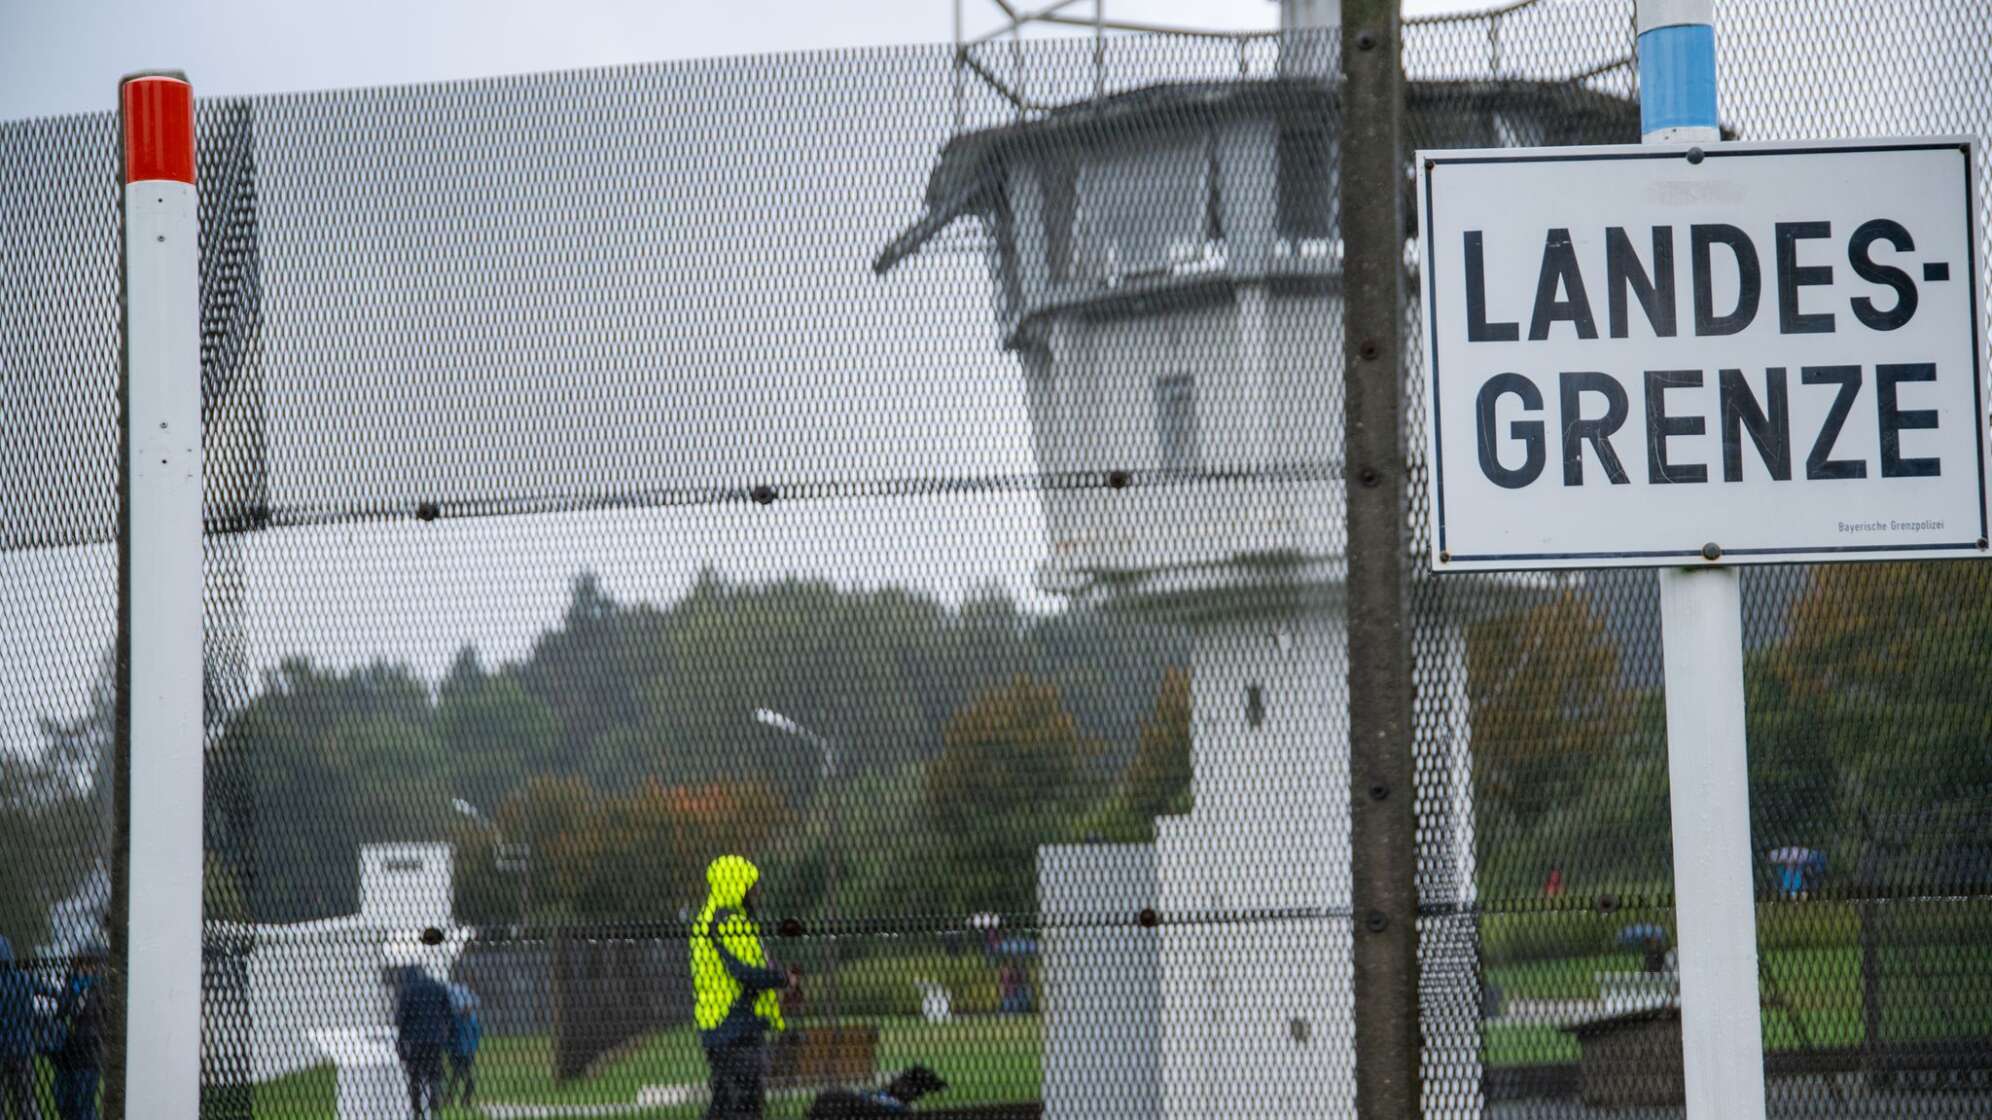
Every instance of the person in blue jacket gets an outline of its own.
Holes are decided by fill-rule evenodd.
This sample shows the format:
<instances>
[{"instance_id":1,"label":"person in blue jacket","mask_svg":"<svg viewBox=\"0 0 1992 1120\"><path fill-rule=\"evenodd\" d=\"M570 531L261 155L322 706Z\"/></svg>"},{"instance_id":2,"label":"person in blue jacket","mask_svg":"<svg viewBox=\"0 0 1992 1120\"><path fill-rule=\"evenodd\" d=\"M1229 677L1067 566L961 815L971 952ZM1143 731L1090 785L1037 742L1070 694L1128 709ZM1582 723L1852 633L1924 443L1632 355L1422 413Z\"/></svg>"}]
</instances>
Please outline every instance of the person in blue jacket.
<instances>
[{"instance_id":1,"label":"person in blue jacket","mask_svg":"<svg viewBox=\"0 0 1992 1120\"><path fill-rule=\"evenodd\" d=\"M57 1001L56 1016L62 1030L62 1043L53 1053L55 1105L61 1120L96 1120L102 1058L106 997L101 985L101 970L107 952L101 944L91 943L77 953Z\"/></svg>"},{"instance_id":2,"label":"person in blue jacket","mask_svg":"<svg viewBox=\"0 0 1992 1120\"><path fill-rule=\"evenodd\" d=\"M30 973L17 967L11 944L4 936L0 936L0 1120L41 1120L36 1091L35 1057L41 1033L40 1016L36 1006L37 997L52 994Z\"/></svg>"},{"instance_id":3,"label":"person in blue jacket","mask_svg":"<svg viewBox=\"0 0 1992 1120\"><path fill-rule=\"evenodd\" d=\"M401 970L396 1005L397 1051L407 1078L413 1120L435 1120L443 1104L442 1092L444 1052L450 1041L452 1017L449 994L444 985L418 966L406 966Z\"/></svg>"},{"instance_id":4,"label":"person in blue jacket","mask_svg":"<svg viewBox=\"0 0 1992 1120\"><path fill-rule=\"evenodd\" d=\"M464 1108L471 1107L475 1088L474 1069L476 1055L481 1039L481 1023L478 1012L480 1000L468 986L462 983L452 983L448 988L452 1013L451 1035L448 1050L448 1078L441 1098L447 1104L453 1099Z\"/></svg>"}]
</instances>

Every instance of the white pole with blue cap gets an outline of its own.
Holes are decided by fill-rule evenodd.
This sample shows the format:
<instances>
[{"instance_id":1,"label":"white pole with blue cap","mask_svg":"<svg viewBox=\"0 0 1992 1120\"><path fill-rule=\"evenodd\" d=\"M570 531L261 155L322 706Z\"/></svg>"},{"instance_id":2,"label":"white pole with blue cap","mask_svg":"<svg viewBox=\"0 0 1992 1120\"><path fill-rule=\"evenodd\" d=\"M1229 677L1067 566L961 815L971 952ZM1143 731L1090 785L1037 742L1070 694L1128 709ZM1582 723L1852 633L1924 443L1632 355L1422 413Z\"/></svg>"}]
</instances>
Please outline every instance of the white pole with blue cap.
<instances>
[{"instance_id":1,"label":"white pole with blue cap","mask_svg":"<svg viewBox=\"0 0 1992 1120\"><path fill-rule=\"evenodd\" d=\"M1732 567L1709 565L1660 571L1686 1114L1689 1120L1760 1120L1766 1115L1748 782L1739 573ZM1637 32L1643 142L1695 146L1719 142L1712 0L1637 0ZM1720 542L1710 542L1706 556L1719 560Z\"/></svg>"},{"instance_id":2,"label":"white pole with blue cap","mask_svg":"<svg viewBox=\"0 0 1992 1120\"><path fill-rule=\"evenodd\" d=\"M1643 142L1650 143L1702 143L1720 140L1716 93L1713 0L1638 0L1636 17Z\"/></svg>"}]
</instances>

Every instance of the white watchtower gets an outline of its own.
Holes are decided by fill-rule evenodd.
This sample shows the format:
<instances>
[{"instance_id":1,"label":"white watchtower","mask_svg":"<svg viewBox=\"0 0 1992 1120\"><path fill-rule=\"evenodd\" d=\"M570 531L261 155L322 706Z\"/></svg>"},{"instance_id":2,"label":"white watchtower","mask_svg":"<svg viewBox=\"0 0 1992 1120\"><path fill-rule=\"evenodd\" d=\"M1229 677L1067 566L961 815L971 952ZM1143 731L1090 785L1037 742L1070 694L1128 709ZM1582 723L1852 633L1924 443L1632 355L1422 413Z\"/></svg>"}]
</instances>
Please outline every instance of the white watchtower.
<instances>
[{"instance_id":1,"label":"white watchtower","mask_svg":"<svg viewBox=\"0 0 1992 1120\"><path fill-rule=\"evenodd\" d=\"M1040 856L1040 875L1148 874L1160 931L1136 933L1128 951L1152 954L1154 993L1102 992L1114 1012L1084 1014L1068 1045L1096 1055L1097 1076L1071 1078L1073 1099L1052 1083L1064 1054L1057 928L1045 931L1046 1116L1290 1117L1352 1115L1354 1099L1349 752L1342 444L1342 267L1337 220L1336 4L1290 4L1279 64L1263 76L1168 83L1096 95L952 138L928 181L925 216L887 247L875 266L883 273L959 218L981 224L1002 344L1017 355L1025 380L1049 545L1037 581L1077 606L1169 620L1190 632L1194 808L1159 821L1152 858ZM1463 616L1455 611L1417 633L1422 736L1444 740L1440 766L1424 769L1421 881L1430 895L1470 904L1473 861ZM1635 110L1568 84L1457 81L1409 86L1411 132L1427 143L1567 142L1637 136ZM1424 936L1422 997L1465 1037L1427 1041L1448 1051L1447 1089L1427 1092L1427 1115L1478 1114L1478 973L1471 919L1433 923ZM1044 899L1125 898L1126 884L1043 883ZM1135 1072L1115 1063L1140 1051L1160 1068ZM1100 1037L1117 1015L1128 1045ZM1448 607L1477 597L1454 583Z\"/></svg>"}]
</instances>

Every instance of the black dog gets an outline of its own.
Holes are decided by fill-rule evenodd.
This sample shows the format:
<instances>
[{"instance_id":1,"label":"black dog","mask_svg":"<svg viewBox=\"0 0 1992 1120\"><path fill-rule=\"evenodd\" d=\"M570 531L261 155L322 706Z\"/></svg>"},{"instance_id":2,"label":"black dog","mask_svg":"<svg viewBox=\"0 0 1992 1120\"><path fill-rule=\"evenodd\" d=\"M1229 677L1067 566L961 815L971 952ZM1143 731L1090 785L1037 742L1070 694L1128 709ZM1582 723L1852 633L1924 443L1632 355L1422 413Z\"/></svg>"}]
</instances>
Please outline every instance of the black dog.
<instances>
[{"instance_id":1,"label":"black dog","mask_svg":"<svg viewBox=\"0 0 1992 1120\"><path fill-rule=\"evenodd\" d=\"M881 1090L864 1092L838 1088L824 1091L815 1098L806 1115L808 1120L877 1120L906 1115L911 1104L924 1096L947 1089L947 1083L933 1071L923 1066L914 1065L902 1072Z\"/></svg>"}]
</instances>

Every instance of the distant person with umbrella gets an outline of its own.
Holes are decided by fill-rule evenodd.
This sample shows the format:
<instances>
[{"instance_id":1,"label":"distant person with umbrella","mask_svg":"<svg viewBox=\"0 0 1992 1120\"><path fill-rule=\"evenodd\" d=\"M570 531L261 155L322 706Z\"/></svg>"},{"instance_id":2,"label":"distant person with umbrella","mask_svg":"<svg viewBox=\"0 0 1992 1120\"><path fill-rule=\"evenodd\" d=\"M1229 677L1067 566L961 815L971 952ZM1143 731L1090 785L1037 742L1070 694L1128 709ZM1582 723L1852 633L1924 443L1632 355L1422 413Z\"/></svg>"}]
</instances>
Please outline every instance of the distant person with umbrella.
<instances>
[{"instance_id":1,"label":"distant person with umbrella","mask_svg":"<svg viewBox=\"0 0 1992 1120\"><path fill-rule=\"evenodd\" d=\"M1824 853L1806 847L1788 846L1769 851L1766 858L1777 870L1779 889L1786 897L1801 900L1808 897L1810 890L1824 873L1826 862Z\"/></svg>"},{"instance_id":2,"label":"distant person with umbrella","mask_svg":"<svg viewBox=\"0 0 1992 1120\"><path fill-rule=\"evenodd\" d=\"M1642 955L1642 969L1648 973L1661 973L1669 970L1667 957L1668 933L1664 927L1653 923L1635 923L1624 927L1619 931L1618 940L1621 945L1639 949Z\"/></svg>"}]
</instances>

